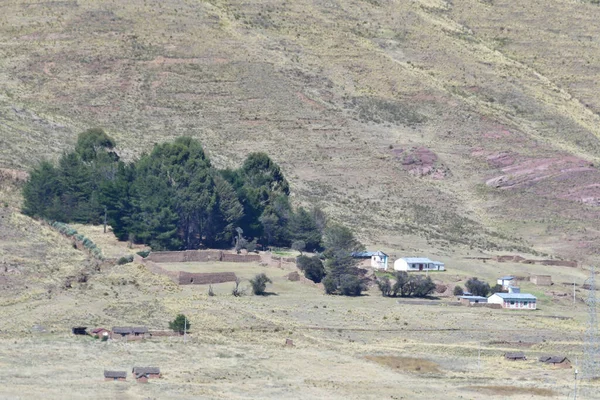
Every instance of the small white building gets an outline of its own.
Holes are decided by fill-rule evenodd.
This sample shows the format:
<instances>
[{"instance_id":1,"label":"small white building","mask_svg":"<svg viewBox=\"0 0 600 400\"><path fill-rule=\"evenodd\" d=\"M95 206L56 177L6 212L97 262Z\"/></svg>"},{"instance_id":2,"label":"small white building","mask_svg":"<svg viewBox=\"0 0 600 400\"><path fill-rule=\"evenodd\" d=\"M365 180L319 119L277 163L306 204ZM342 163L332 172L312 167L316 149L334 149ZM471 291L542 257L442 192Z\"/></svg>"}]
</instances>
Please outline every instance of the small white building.
<instances>
[{"instance_id":1,"label":"small white building","mask_svg":"<svg viewBox=\"0 0 600 400\"><path fill-rule=\"evenodd\" d=\"M371 252L366 252L358 252L352 253L352 257L355 258L366 259L370 259L370 265L372 268L386 270L388 269L388 264L389 256L381 251Z\"/></svg>"},{"instance_id":2,"label":"small white building","mask_svg":"<svg viewBox=\"0 0 600 400\"><path fill-rule=\"evenodd\" d=\"M525 293L496 293L488 297L488 303L493 304L500 304L502 308L513 309L522 309L535 310L537 303L537 298L531 294Z\"/></svg>"},{"instance_id":3,"label":"small white building","mask_svg":"<svg viewBox=\"0 0 600 400\"><path fill-rule=\"evenodd\" d=\"M480 304L484 304L488 302L488 299L485 297L479 296L465 295L458 297L459 302L460 302L465 305Z\"/></svg>"},{"instance_id":4,"label":"small white building","mask_svg":"<svg viewBox=\"0 0 600 400\"><path fill-rule=\"evenodd\" d=\"M445 271L445 267L443 262L437 261L433 261L427 258L406 257L408 258L401 258L397 259L394 263L394 270L399 271L405 271L409 272L416 271Z\"/></svg>"},{"instance_id":5,"label":"small white building","mask_svg":"<svg viewBox=\"0 0 600 400\"><path fill-rule=\"evenodd\" d=\"M502 286L503 290L508 290L509 286L512 286L515 278L512 276L505 276L497 279L497 284Z\"/></svg>"}]
</instances>

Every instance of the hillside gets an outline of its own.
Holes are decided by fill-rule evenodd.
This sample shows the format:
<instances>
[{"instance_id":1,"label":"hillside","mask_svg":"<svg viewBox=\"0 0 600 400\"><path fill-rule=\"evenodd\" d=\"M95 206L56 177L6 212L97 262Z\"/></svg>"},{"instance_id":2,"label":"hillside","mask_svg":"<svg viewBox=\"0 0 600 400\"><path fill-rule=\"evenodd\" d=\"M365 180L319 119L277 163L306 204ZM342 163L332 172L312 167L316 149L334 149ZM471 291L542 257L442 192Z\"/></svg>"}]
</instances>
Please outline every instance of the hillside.
<instances>
[{"instance_id":1,"label":"hillside","mask_svg":"<svg viewBox=\"0 0 600 400\"><path fill-rule=\"evenodd\" d=\"M134 0L125 2L5 0L0 8L0 167L22 171L43 158L54 159L73 146L77 133L91 126L102 127L119 141L121 155L130 159L158 143L185 134L200 139L217 166L237 166L247 153L259 149L267 151L284 169L299 203L321 203L335 218L360 230L362 240L395 250L416 253L433 247L448 255L459 245L493 251L536 251L560 257L590 261L597 249L599 209L600 109L598 69L600 8L588 2L532 0L519 5L507 0L425 0L402 2L384 0L320 1L234 1Z\"/></svg>"}]
</instances>

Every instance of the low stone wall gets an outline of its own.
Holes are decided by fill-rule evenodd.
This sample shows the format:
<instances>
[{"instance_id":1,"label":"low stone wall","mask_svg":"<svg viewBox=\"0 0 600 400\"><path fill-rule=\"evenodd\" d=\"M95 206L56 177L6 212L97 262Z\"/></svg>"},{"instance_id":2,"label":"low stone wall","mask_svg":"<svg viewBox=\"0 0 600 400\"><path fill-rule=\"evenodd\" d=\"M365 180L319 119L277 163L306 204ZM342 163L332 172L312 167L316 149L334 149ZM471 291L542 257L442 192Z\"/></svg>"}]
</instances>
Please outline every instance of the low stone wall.
<instances>
[{"instance_id":1,"label":"low stone wall","mask_svg":"<svg viewBox=\"0 0 600 400\"><path fill-rule=\"evenodd\" d=\"M187 250L185 251L175 251L155 252L151 252L147 258L147 260L159 263L195 262L200 262L221 261L223 253L222 251L214 250Z\"/></svg>"},{"instance_id":2,"label":"low stone wall","mask_svg":"<svg viewBox=\"0 0 600 400\"><path fill-rule=\"evenodd\" d=\"M178 271L170 271L165 269L161 267L156 263L152 261L146 259L141 262L146 266L148 270L154 273L164 275L166 276L174 282L179 284L179 276L180 272Z\"/></svg>"},{"instance_id":3,"label":"low stone wall","mask_svg":"<svg viewBox=\"0 0 600 400\"><path fill-rule=\"evenodd\" d=\"M198 285L215 284L229 282L234 282L238 279L234 272L208 273L191 273L180 271L179 274L179 285Z\"/></svg>"},{"instance_id":4,"label":"low stone wall","mask_svg":"<svg viewBox=\"0 0 600 400\"><path fill-rule=\"evenodd\" d=\"M535 264L553 266L561 266L575 268L579 265L576 261L558 260L542 260L526 259L520 256L516 255L503 255L495 257L496 261L501 262L508 262L530 264Z\"/></svg>"},{"instance_id":5,"label":"low stone wall","mask_svg":"<svg viewBox=\"0 0 600 400\"><path fill-rule=\"evenodd\" d=\"M533 284L543 286L548 286L552 285L552 280L550 275L532 275L531 277L530 275L530 280Z\"/></svg>"},{"instance_id":6,"label":"low stone wall","mask_svg":"<svg viewBox=\"0 0 600 400\"><path fill-rule=\"evenodd\" d=\"M260 255L256 254L238 254L222 253L222 257L221 261L226 262L240 262L244 263L244 262L248 263L253 262L258 262L262 261Z\"/></svg>"}]
</instances>

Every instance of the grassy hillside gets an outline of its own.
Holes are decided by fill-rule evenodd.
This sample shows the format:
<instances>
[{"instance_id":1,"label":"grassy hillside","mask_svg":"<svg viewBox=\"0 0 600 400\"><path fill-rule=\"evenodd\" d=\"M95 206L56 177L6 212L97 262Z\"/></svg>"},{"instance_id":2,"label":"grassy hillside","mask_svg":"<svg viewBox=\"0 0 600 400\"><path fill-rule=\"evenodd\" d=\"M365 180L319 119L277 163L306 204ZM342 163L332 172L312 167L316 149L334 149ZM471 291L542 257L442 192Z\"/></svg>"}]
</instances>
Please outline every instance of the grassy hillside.
<instances>
[{"instance_id":1,"label":"grassy hillside","mask_svg":"<svg viewBox=\"0 0 600 400\"><path fill-rule=\"evenodd\" d=\"M21 170L44 158L54 159L73 144L77 133L92 125L104 128L119 141L122 155L130 159L160 142L188 134L201 140L217 166L236 166L249 151L264 150L283 166L299 203L320 202L335 218L360 230L364 241L415 254L433 247L448 255L459 245L493 251L518 251L530 248L559 256L589 260L597 249L600 191L597 164L600 158L600 100L598 88L599 6L567 0L512 2L508 0L330 1L205 1L165 0L99 1L47 1L5 0L0 8L0 167Z\"/></svg>"}]
</instances>

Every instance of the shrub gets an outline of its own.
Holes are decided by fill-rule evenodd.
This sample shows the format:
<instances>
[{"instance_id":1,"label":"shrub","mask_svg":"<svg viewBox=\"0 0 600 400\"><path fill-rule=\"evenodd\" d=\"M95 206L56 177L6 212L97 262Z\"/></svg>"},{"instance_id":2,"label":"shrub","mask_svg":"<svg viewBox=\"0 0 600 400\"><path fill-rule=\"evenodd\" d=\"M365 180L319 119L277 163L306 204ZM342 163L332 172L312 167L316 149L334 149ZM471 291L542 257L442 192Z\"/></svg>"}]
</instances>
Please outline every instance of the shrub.
<instances>
[{"instance_id":1,"label":"shrub","mask_svg":"<svg viewBox=\"0 0 600 400\"><path fill-rule=\"evenodd\" d=\"M183 333L185 329L186 330L190 330L189 329L191 325L187 319L183 314L178 314L174 320L170 322L169 323L169 328L174 331L176 332Z\"/></svg>"},{"instance_id":2,"label":"shrub","mask_svg":"<svg viewBox=\"0 0 600 400\"><path fill-rule=\"evenodd\" d=\"M215 295L212 285L209 285L208 292L208 296L212 297L215 296Z\"/></svg>"},{"instance_id":3,"label":"shrub","mask_svg":"<svg viewBox=\"0 0 600 400\"><path fill-rule=\"evenodd\" d=\"M337 284L332 276L328 275L322 280L326 294L333 294L336 292L337 288Z\"/></svg>"},{"instance_id":4,"label":"shrub","mask_svg":"<svg viewBox=\"0 0 600 400\"><path fill-rule=\"evenodd\" d=\"M306 278L316 283L320 283L326 275L326 271L322 262L318 256L309 257L302 255L296 258L296 263L298 267L304 274Z\"/></svg>"},{"instance_id":5,"label":"shrub","mask_svg":"<svg viewBox=\"0 0 600 400\"><path fill-rule=\"evenodd\" d=\"M436 285L429 276L425 277L421 275L415 277L415 286L413 294L414 297L426 297L432 294L436 289Z\"/></svg>"},{"instance_id":6,"label":"shrub","mask_svg":"<svg viewBox=\"0 0 600 400\"><path fill-rule=\"evenodd\" d=\"M457 285L456 285L453 291L453 294L456 296L462 296L464 293L464 291L461 286Z\"/></svg>"},{"instance_id":7,"label":"shrub","mask_svg":"<svg viewBox=\"0 0 600 400\"><path fill-rule=\"evenodd\" d=\"M122 265L133 262L133 255L126 255L128 256L121 257L118 261L118 265Z\"/></svg>"},{"instance_id":8,"label":"shrub","mask_svg":"<svg viewBox=\"0 0 600 400\"><path fill-rule=\"evenodd\" d=\"M358 296L366 289L364 284L361 279L354 275L342 275L340 278L340 294L347 296Z\"/></svg>"},{"instance_id":9,"label":"shrub","mask_svg":"<svg viewBox=\"0 0 600 400\"><path fill-rule=\"evenodd\" d=\"M256 295L264 295L267 283L272 283L272 279L268 278L266 274L262 273L261 274L257 274L254 279L250 279L250 283L252 287L253 293Z\"/></svg>"},{"instance_id":10,"label":"shrub","mask_svg":"<svg viewBox=\"0 0 600 400\"><path fill-rule=\"evenodd\" d=\"M381 292L384 297L388 297L391 295L392 291L392 286L390 280L387 276L383 276L385 277L378 279L377 284Z\"/></svg>"},{"instance_id":11,"label":"shrub","mask_svg":"<svg viewBox=\"0 0 600 400\"><path fill-rule=\"evenodd\" d=\"M136 253L138 255L142 257L143 258L147 258L149 256L150 252L149 250L144 250L146 251L140 251Z\"/></svg>"},{"instance_id":12,"label":"shrub","mask_svg":"<svg viewBox=\"0 0 600 400\"><path fill-rule=\"evenodd\" d=\"M239 284L240 286L241 281L238 277L235 282L234 287L232 290L232 295L236 297L239 297L245 294L245 289L240 289Z\"/></svg>"},{"instance_id":13,"label":"shrub","mask_svg":"<svg viewBox=\"0 0 600 400\"><path fill-rule=\"evenodd\" d=\"M491 294L500 293L498 292L503 292L503 288L502 285L497 284L492 287L491 286L490 292Z\"/></svg>"}]
</instances>

